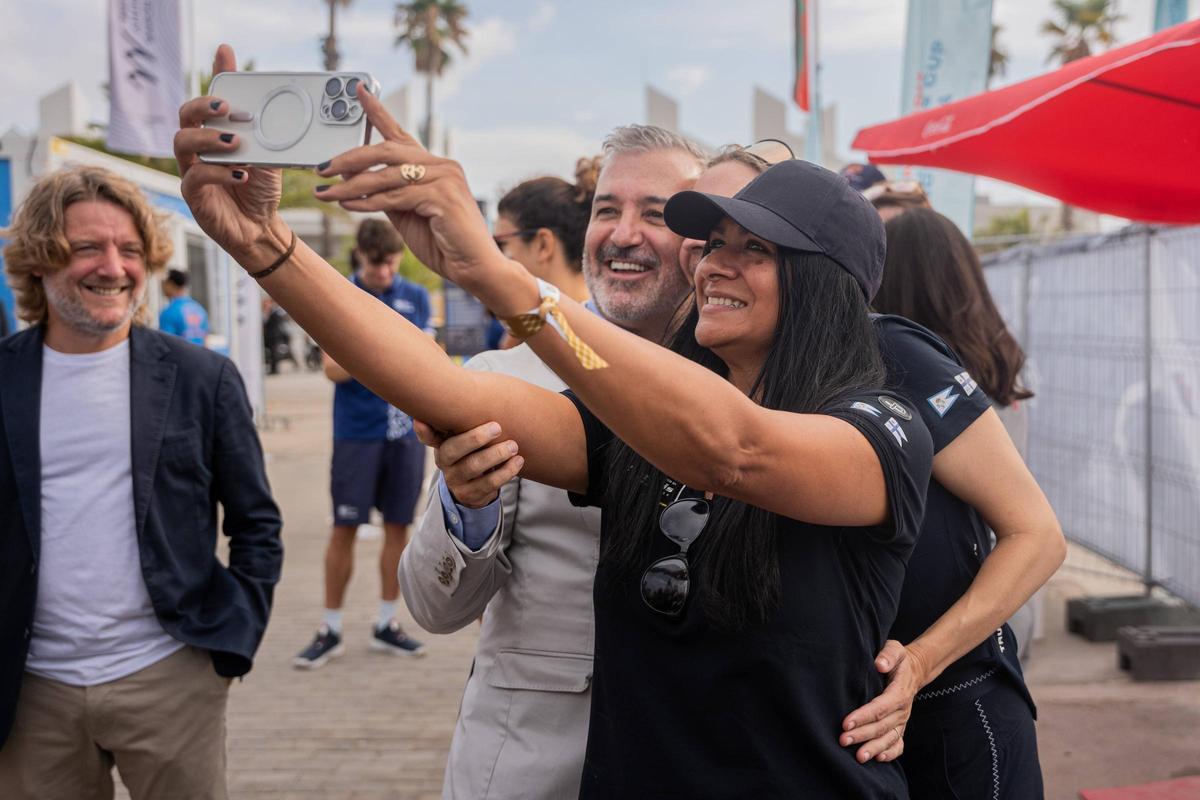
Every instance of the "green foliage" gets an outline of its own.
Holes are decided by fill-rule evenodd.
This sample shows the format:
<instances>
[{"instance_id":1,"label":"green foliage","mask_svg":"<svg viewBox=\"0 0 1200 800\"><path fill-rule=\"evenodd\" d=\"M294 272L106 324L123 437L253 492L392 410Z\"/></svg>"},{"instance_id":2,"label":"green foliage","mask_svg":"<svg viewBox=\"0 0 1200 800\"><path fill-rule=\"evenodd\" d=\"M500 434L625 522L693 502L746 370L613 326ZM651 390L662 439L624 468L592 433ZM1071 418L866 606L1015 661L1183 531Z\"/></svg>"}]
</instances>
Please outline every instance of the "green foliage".
<instances>
[{"instance_id":1,"label":"green foliage","mask_svg":"<svg viewBox=\"0 0 1200 800\"><path fill-rule=\"evenodd\" d=\"M1023 208L1010 214L995 217L990 222L985 228L975 230L977 236L1001 236L1026 235L1033 232L1029 209Z\"/></svg>"},{"instance_id":2,"label":"green foliage","mask_svg":"<svg viewBox=\"0 0 1200 800\"><path fill-rule=\"evenodd\" d=\"M975 229L975 238L986 240L975 245L978 252L986 253L1005 249L1012 246L1019 240L1006 240L1002 237L1013 237L1026 236L1034 233L1029 209L1023 208L1010 214L994 217L986 227ZM985 241L993 237L1000 241Z\"/></svg>"},{"instance_id":3,"label":"green foliage","mask_svg":"<svg viewBox=\"0 0 1200 800\"><path fill-rule=\"evenodd\" d=\"M1092 55L1094 46L1110 47L1114 42L1113 25L1122 18L1115 10L1115 3L1111 0L1054 0L1053 5L1057 13L1057 19L1043 21L1042 34L1055 36L1057 40L1053 45L1046 62L1064 64Z\"/></svg>"},{"instance_id":4,"label":"green foliage","mask_svg":"<svg viewBox=\"0 0 1200 800\"><path fill-rule=\"evenodd\" d=\"M432 292L442 290L442 278L425 266L410 250L406 247L398 266L398 271L401 277L419 284L423 286Z\"/></svg>"},{"instance_id":5,"label":"green foliage","mask_svg":"<svg viewBox=\"0 0 1200 800\"><path fill-rule=\"evenodd\" d=\"M989 85L994 77L1005 77L1009 60L1009 53L1000 41L999 36L1003 29L1002 25L993 22L990 38L990 48L987 79Z\"/></svg>"},{"instance_id":6,"label":"green foliage","mask_svg":"<svg viewBox=\"0 0 1200 800\"><path fill-rule=\"evenodd\" d=\"M399 31L395 43L396 47L407 45L413 52L416 72L439 77L452 58L448 47L452 45L465 55L467 51L464 42L468 33L463 23L468 14L467 8L456 0L413 0L413 2L396 2L395 24Z\"/></svg>"},{"instance_id":7,"label":"green foliage","mask_svg":"<svg viewBox=\"0 0 1200 800\"><path fill-rule=\"evenodd\" d=\"M106 148L104 137L66 136L61 136L62 139L102 152L106 154L178 177L179 173L176 161L172 158L164 158L133 155L113 151Z\"/></svg>"}]
</instances>

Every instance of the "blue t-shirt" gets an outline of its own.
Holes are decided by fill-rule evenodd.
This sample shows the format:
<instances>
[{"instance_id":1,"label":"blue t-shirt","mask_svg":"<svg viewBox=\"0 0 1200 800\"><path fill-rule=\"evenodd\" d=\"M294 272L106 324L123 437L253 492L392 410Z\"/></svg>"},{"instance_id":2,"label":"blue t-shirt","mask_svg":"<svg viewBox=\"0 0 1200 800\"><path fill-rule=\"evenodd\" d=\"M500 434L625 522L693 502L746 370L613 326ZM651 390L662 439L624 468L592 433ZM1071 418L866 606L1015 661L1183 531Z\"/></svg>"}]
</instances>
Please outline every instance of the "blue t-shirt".
<instances>
[{"instance_id":1,"label":"blue t-shirt","mask_svg":"<svg viewBox=\"0 0 1200 800\"><path fill-rule=\"evenodd\" d=\"M208 315L202 305L187 295L174 298L162 311L159 318L159 328L164 332L181 337L194 344L203 346L209 329Z\"/></svg>"},{"instance_id":2,"label":"blue t-shirt","mask_svg":"<svg viewBox=\"0 0 1200 800\"><path fill-rule=\"evenodd\" d=\"M414 435L411 417L390 405L356 380L352 379L336 385L333 409L334 439L369 441L391 441ZM396 276L391 287L381 294L370 293L422 330L429 331L430 307L428 292L422 287ZM363 288L356 276L352 280L358 288Z\"/></svg>"}]
</instances>

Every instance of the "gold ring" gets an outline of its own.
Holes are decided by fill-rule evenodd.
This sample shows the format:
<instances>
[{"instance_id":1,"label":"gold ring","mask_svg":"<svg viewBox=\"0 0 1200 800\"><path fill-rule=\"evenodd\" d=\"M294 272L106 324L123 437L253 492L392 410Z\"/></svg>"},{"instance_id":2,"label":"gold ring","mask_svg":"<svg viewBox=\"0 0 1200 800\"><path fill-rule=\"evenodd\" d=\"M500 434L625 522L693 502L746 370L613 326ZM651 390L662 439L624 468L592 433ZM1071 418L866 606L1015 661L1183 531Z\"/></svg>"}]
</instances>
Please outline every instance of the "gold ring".
<instances>
[{"instance_id":1,"label":"gold ring","mask_svg":"<svg viewBox=\"0 0 1200 800\"><path fill-rule=\"evenodd\" d=\"M400 165L400 175L407 183L414 184L418 182L425 176L426 170L425 166L418 164L405 163Z\"/></svg>"}]
</instances>

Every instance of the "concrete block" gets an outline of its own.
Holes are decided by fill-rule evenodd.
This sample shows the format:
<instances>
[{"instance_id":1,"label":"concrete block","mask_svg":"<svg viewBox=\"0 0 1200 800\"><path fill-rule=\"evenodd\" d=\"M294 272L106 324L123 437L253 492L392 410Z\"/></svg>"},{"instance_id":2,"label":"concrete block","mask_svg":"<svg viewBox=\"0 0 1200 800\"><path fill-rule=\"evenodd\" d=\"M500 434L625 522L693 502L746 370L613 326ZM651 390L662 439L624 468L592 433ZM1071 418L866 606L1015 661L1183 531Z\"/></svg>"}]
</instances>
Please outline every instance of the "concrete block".
<instances>
[{"instance_id":1,"label":"concrete block","mask_svg":"<svg viewBox=\"0 0 1200 800\"><path fill-rule=\"evenodd\" d=\"M1175 598L1165 598L1142 595L1127 596L1091 597L1072 599L1067 602L1067 630L1094 642L1117 640L1117 630L1123 627L1200 625L1200 611Z\"/></svg>"},{"instance_id":2,"label":"concrete block","mask_svg":"<svg viewBox=\"0 0 1200 800\"><path fill-rule=\"evenodd\" d=\"M1186 626L1172 627L1148 626L1121 628L1118 634L1118 665L1120 669L1127 670L1135 681L1190 680L1200 679L1200 626Z\"/></svg>"}]
</instances>

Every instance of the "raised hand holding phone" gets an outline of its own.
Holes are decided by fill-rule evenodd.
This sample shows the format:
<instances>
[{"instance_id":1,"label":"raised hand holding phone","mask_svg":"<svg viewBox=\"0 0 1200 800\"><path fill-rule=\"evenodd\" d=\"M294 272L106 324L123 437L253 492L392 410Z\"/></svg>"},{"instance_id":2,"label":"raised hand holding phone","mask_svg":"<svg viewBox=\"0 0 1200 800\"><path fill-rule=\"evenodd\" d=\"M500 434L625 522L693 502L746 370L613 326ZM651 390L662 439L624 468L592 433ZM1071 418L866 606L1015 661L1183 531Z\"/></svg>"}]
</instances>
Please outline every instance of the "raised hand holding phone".
<instances>
[{"instance_id":1,"label":"raised hand holding phone","mask_svg":"<svg viewBox=\"0 0 1200 800\"><path fill-rule=\"evenodd\" d=\"M315 197L340 204L345 209L359 212L384 211L417 257L428 267L486 300L491 307L497 289L506 294L493 278L510 263L496 247L459 163L432 155L394 120L379 101L360 84L357 96L371 125L384 140L379 143L355 148L333 158L317 171L322 177L344 177L343 181L316 188ZM537 293L525 290L509 311L515 314L525 310ZM501 307L492 309L503 311L503 298L495 298Z\"/></svg>"},{"instance_id":2,"label":"raised hand holding phone","mask_svg":"<svg viewBox=\"0 0 1200 800\"><path fill-rule=\"evenodd\" d=\"M199 156L217 153L233 153L241 144L239 134L204 127L205 122L228 115L230 111L229 103L221 98L207 96L191 99L180 108L180 129L174 138L174 150L182 179L181 192L201 229L249 270L262 261L268 263L287 248L290 234L278 219L278 205L281 194L281 174L279 169L204 163ZM220 45L213 61L213 75L236 71L236 57L229 45Z\"/></svg>"}]
</instances>

